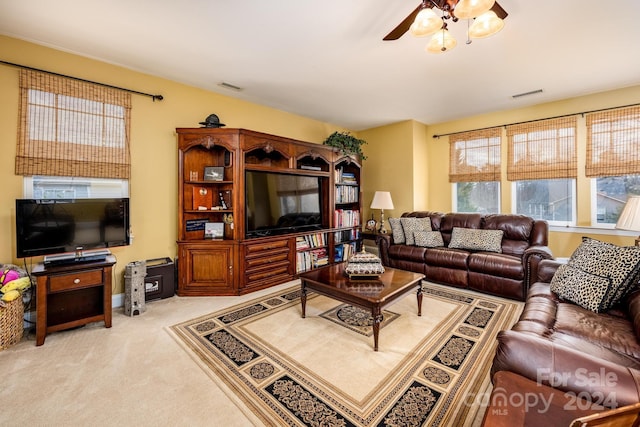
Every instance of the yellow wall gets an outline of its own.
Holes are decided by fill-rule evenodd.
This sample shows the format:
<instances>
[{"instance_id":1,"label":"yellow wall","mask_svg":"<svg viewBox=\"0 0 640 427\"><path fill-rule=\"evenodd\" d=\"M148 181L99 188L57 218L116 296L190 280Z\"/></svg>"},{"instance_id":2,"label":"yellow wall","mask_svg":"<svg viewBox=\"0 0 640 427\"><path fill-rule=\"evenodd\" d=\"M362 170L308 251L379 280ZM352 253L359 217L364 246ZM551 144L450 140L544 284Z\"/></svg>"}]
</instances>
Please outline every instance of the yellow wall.
<instances>
[{"instance_id":1,"label":"yellow wall","mask_svg":"<svg viewBox=\"0 0 640 427\"><path fill-rule=\"evenodd\" d=\"M115 294L122 292L122 272L127 263L137 260L176 255L177 228L177 170L176 127L196 127L208 114L215 113L230 128L244 128L319 143L335 130L347 130L337 126L266 107L60 51L14 39L0 36L0 59L24 65L144 92L164 95L165 100L155 102L144 96L133 96L131 147L132 175L130 183L132 228L135 238L132 246L112 249L118 259ZM357 132L357 136L369 142L362 148L368 159L363 162L362 182L364 217L369 218L373 212L368 208L376 190L391 191L395 209L385 212L386 219L413 210L433 210L447 212L451 210L451 187L448 181L449 138L434 139L433 135L500 125L635 103L640 101L640 86L636 86L537 106L493 113L428 126L411 120ZM18 112L18 68L0 65L0 140L4 154L0 159L0 175L7 203L0 210L0 233L9 236L0 247L0 262L15 262L15 214L14 199L22 197L22 177L14 175L14 165ZM550 233L550 245L556 257L570 256L584 234L617 244L632 244L633 238L628 235L609 235L593 234L586 228L574 233L554 232ZM578 178L578 226L588 226L590 218L589 181L583 175ZM502 212L511 212L510 183L502 179ZM579 165L585 165L584 135L579 133ZM503 148L503 170L506 169L506 149ZM379 219L377 210L373 215Z\"/></svg>"},{"instance_id":2,"label":"yellow wall","mask_svg":"<svg viewBox=\"0 0 640 427\"><path fill-rule=\"evenodd\" d=\"M408 210L429 210L447 212L452 211L452 192L448 177L449 150L448 137L432 138L436 135L502 125L631 104L640 102L640 86L626 88L524 108L520 108L476 116L454 121L426 126L416 122L408 122L371 129L358 134L369 142L366 151L370 158L365 163L366 179L363 185L366 191L365 196L377 189L389 189L397 206L392 216L398 216ZM586 136L584 130L584 117L578 117L578 158L579 176L577 180L577 225L579 229L572 232L554 231L550 233L549 244L555 256L568 258L579 244L581 236L588 236L620 245L631 245L634 239L628 232L607 232L603 234L589 227L591 219L590 192L590 180L583 175L586 156ZM506 180L506 144L503 144L502 156L501 209L503 213L511 213L511 183ZM370 178L370 171L386 171L377 175L375 181ZM503 128L503 141L506 141L506 134Z\"/></svg>"},{"instance_id":3,"label":"yellow wall","mask_svg":"<svg viewBox=\"0 0 640 427\"><path fill-rule=\"evenodd\" d=\"M176 127L196 127L210 114L215 112L229 128L244 128L293 138L305 141L320 143L332 132L343 128L303 117L136 72L112 65L7 37L0 36L0 60L144 92L163 95L165 100L153 102L149 97L132 95L131 157L132 169L130 184L132 230L135 237L132 246L112 249L117 258L115 294L123 292L122 279L124 267L133 261L176 255L177 221L177 150ZM0 160L0 180L3 184L4 207L0 208L0 234L7 236L0 246L0 262L23 262L15 259L15 211L14 200L23 196L22 177L14 175L14 165L18 116L18 68L0 65L0 143L4 149Z\"/></svg>"},{"instance_id":4,"label":"yellow wall","mask_svg":"<svg viewBox=\"0 0 640 427\"><path fill-rule=\"evenodd\" d=\"M363 151L368 160L363 161L362 174L363 210L365 219L370 218L372 213L378 222L380 218L380 213L377 209L372 212L369 208L375 191L390 191L394 205L394 209L385 211L385 220L390 217L397 217L404 212L412 210L416 204L414 198L416 192L423 191L425 186L423 180L419 189L414 186L414 147L415 121L404 121L394 124L358 132L358 137L368 142L363 147ZM389 230L388 223L386 229Z\"/></svg>"}]
</instances>

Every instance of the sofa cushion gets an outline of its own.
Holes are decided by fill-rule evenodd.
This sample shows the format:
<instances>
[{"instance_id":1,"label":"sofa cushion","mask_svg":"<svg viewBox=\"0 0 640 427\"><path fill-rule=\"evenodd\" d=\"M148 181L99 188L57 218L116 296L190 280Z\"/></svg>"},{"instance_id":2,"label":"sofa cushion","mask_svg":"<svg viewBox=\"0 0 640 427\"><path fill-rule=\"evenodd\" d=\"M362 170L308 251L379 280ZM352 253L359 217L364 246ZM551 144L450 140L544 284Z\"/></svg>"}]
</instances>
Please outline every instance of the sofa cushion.
<instances>
[{"instance_id":1,"label":"sofa cushion","mask_svg":"<svg viewBox=\"0 0 640 427\"><path fill-rule=\"evenodd\" d=\"M524 267L520 258L514 256L502 254L480 252L482 253L473 253L469 255L468 264L469 271L479 272L484 274L508 278L521 281L524 277Z\"/></svg>"},{"instance_id":2,"label":"sofa cushion","mask_svg":"<svg viewBox=\"0 0 640 427\"><path fill-rule=\"evenodd\" d=\"M618 303L631 289L637 280L638 273L640 269L640 246L622 247L585 237L581 244L572 255L567 264L559 267L551 281L551 289L563 298L595 312L608 310Z\"/></svg>"},{"instance_id":3,"label":"sofa cushion","mask_svg":"<svg viewBox=\"0 0 640 427\"><path fill-rule=\"evenodd\" d=\"M467 270L467 263L469 252L463 250L443 248L430 248L426 250L425 259L428 266L441 267L456 269Z\"/></svg>"},{"instance_id":4,"label":"sofa cushion","mask_svg":"<svg viewBox=\"0 0 640 427\"><path fill-rule=\"evenodd\" d=\"M402 245L392 245L389 249L389 258L396 260L406 260L404 261L423 263L425 262L426 253L427 249L422 247Z\"/></svg>"},{"instance_id":5,"label":"sofa cushion","mask_svg":"<svg viewBox=\"0 0 640 427\"><path fill-rule=\"evenodd\" d=\"M420 231L431 231L431 225L429 217L422 218L410 217L401 217L400 220L404 233L405 243L408 245L415 245L415 240L414 233Z\"/></svg>"},{"instance_id":6,"label":"sofa cushion","mask_svg":"<svg viewBox=\"0 0 640 427\"><path fill-rule=\"evenodd\" d=\"M394 244L405 244L405 239L404 232L399 218L389 218L388 221L390 225L392 233L393 239Z\"/></svg>"},{"instance_id":7,"label":"sofa cushion","mask_svg":"<svg viewBox=\"0 0 640 427\"><path fill-rule=\"evenodd\" d=\"M418 231L414 233L415 242L416 246L425 247L444 247L444 244L441 233L438 231Z\"/></svg>"},{"instance_id":8,"label":"sofa cushion","mask_svg":"<svg viewBox=\"0 0 640 427\"><path fill-rule=\"evenodd\" d=\"M500 253L503 250L501 246L503 234L503 230L489 230L454 227L452 231L451 240L449 244L449 248L454 248L472 250L494 252Z\"/></svg>"}]
</instances>

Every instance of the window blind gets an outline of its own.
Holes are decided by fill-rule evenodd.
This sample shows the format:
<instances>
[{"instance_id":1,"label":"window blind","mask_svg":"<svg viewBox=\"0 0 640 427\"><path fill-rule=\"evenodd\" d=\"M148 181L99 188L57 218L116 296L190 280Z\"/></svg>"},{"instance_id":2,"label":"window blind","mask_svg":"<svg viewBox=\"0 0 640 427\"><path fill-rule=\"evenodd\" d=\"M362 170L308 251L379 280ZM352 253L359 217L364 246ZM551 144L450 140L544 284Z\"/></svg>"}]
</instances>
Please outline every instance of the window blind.
<instances>
[{"instance_id":1,"label":"window blind","mask_svg":"<svg viewBox=\"0 0 640 427\"><path fill-rule=\"evenodd\" d=\"M16 160L16 175L28 175L71 176L126 179L130 178L130 128L131 96L128 92L80 81L30 70L20 70L20 98L18 138Z\"/></svg>"},{"instance_id":2,"label":"window blind","mask_svg":"<svg viewBox=\"0 0 640 427\"><path fill-rule=\"evenodd\" d=\"M587 133L587 155L585 172L587 177L595 177L616 176L640 173L640 106L589 113L586 115Z\"/></svg>"},{"instance_id":3,"label":"window blind","mask_svg":"<svg viewBox=\"0 0 640 427\"><path fill-rule=\"evenodd\" d=\"M508 154L507 179L511 181L568 178L577 178L576 138L577 116L559 118L542 120L507 126Z\"/></svg>"},{"instance_id":4,"label":"window blind","mask_svg":"<svg viewBox=\"0 0 640 427\"><path fill-rule=\"evenodd\" d=\"M501 181L501 128L491 128L453 134L449 137L450 143L450 165L449 182L458 182Z\"/></svg>"}]
</instances>

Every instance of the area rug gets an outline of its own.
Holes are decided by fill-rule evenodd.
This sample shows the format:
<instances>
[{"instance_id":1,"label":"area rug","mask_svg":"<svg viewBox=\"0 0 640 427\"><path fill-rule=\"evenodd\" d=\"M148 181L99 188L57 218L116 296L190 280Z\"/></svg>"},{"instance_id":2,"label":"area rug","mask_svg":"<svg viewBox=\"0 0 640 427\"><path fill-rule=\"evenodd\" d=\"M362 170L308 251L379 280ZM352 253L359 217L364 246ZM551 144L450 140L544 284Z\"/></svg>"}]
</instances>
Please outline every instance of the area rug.
<instances>
[{"instance_id":1,"label":"area rug","mask_svg":"<svg viewBox=\"0 0 640 427\"><path fill-rule=\"evenodd\" d=\"M423 316L418 317L415 293L411 292L384 311L379 338L379 351L373 351L371 316L365 311L313 293L308 296L306 318L301 317L299 285L170 327L169 331L176 339L256 425L330 426L470 426L481 417L490 388L489 371L495 349L497 332L513 325L522 308L522 304L504 299L424 282Z\"/></svg>"}]
</instances>

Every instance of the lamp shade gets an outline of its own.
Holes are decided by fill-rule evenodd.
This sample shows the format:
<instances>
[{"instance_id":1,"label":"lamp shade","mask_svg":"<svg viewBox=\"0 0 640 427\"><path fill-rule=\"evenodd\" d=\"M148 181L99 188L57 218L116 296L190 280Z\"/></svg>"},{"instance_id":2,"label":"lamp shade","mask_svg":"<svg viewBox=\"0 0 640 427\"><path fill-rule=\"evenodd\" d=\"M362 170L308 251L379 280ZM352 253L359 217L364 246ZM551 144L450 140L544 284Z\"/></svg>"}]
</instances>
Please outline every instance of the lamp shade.
<instances>
[{"instance_id":1,"label":"lamp shade","mask_svg":"<svg viewBox=\"0 0 640 427\"><path fill-rule=\"evenodd\" d=\"M432 37L426 47L426 51L430 53L442 53L448 50L452 49L457 46L457 41L450 35L448 30L444 29L431 36Z\"/></svg>"},{"instance_id":2,"label":"lamp shade","mask_svg":"<svg viewBox=\"0 0 640 427\"><path fill-rule=\"evenodd\" d=\"M504 25L504 21L500 18L492 11L488 11L475 19L469 30L469 37L475 39L488 37L497 33L503 29Z\"/></svg>"},{"instance_id":3,"label":"lamp shade","mask_svg":"<svg viewBox=\"0 0 640 427\"><path fill-rule=\"evenodd\" d=\"M494 6L495 0L460 0L455 7L454 13L457 18L464 19L471 19L476 17L488 11Z\"/></svg>"},{"instance_id":4,"label":"lamp shade","mask_svg":"<svg viewBox=\"0 0 640 427\"><path fill-rule=\"evenodd\" d=\"M419 37L431 35L438 31L443 25L442 19L436 15L436 13L430 8L423 8L417 15L410 27L410 31L412 35Z\"/></svg>"},{"instance_id":5,"label":"lamp shade","mask_svg":"<svg viewBox=\"0 0 640 427\"><path fill-rule=\"evenodd\" d=\"M380 209L384 210L386 209L390 210L395 208L394 207L391 197L390 192L384 191L376 191L373 198L370 208L373 209Z\"/></svg>"},{"instance_id":6,"label":"lamp shade","mask_svg":"<svg viewBox=\"0 0 640 427\"><path fill-rule=\"evenodd\" d=\"M619 218L616 224L616 228L619 229L635 231L640 231L640 196L633 196L629 197Z\"/></svg>"}]
</instances>

